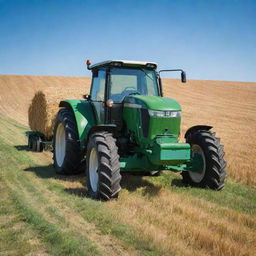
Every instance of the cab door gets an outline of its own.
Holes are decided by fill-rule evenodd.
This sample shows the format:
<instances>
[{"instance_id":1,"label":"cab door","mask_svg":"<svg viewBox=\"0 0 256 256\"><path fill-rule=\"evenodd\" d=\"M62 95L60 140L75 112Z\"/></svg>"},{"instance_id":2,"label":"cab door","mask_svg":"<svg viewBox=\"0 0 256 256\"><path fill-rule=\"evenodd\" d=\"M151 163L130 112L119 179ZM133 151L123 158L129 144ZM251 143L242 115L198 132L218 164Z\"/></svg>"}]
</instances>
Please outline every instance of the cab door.
<instances>
[{"instance_id":1,"label":"cab door","mask_svg":"<svg viewBox=\"0 0 256 256\"><path fill-rule=\"evenodd\" d=\"M93 70L93 76L91 90L90 94L91 98L91 100L96 116L97 124L104 124L105 122L105 96L106 76L106 71L104 70Z\"/></svg>"}]
</instances>

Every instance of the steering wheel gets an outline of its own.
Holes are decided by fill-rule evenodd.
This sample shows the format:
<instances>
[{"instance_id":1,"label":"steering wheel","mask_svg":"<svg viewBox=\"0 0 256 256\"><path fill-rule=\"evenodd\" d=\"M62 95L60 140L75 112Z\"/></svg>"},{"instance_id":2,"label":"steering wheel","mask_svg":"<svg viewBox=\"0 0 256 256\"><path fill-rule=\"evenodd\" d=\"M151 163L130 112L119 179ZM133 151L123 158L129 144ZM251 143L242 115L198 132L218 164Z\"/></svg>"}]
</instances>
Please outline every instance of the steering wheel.
<instances>
[{"instance_id":1,"label":"steering wheel","mask_svg":"<svg viewBox=\"0 0 256 256\"><path fill-rule=\"evenodd\" d=\"M129 86L125 87L125 88L122 93L122 94L126 94L127 97L127 95L136 94L141 94L136 88L131 86Z\"/></svg>"}]
</instances>

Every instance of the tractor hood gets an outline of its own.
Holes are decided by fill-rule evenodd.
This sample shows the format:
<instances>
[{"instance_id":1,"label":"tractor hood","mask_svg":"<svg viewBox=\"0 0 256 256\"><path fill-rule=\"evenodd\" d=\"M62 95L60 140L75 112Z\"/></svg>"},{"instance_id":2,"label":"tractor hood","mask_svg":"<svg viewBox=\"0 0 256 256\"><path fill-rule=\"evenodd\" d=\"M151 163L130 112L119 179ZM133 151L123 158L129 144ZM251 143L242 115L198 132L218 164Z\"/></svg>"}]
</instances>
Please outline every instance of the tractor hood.
<instances>
[{"instance_id":1,"label":"tractor hood","mask_svg":"<svg viewBox=\"0 0 256 256\"><path fill-rule=\"evenodd\" d=\"M180 104L176 101L170 98L165 98L157 96L152 96L134 95L130 95L126 97L125 96L124 103L125 105L129 105L131 107L133 106L139 108L144 108L148 109L164 111L171 110L179 111L182 109L181 108Z\"/></svg>"}]
</instances>

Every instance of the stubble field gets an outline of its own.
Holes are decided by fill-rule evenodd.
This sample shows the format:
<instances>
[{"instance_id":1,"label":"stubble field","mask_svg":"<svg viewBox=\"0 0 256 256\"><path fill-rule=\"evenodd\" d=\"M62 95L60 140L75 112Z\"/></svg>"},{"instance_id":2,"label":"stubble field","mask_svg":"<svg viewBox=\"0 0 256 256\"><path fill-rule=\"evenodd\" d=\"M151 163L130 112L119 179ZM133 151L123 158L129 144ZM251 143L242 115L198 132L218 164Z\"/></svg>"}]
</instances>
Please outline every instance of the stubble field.
<instances>
[{"instance_id":1,"label":"stubble field","mask_svg":"<svg viewBox=\"0 0 256 256\"><path fill-rule=\"evenodd\" d=\"M0 255L256 255L256 179L254 174L256 149L254 145L256 116L255 106L256 96L256 83L225 82L217 81L190 81L186 84L182 84L176 80L166 79L164 83L165 96L174 98L180 102L183 108L182 131L193 125L200 124L212 125L225 146L228 177L225 189L219 192L182 186L180 175L165 172L159 177L141 177L124 175L122 181L122 190L119 200L103 203L86 198L85 175L67 177L54 174L50 152L38 153L29 152L26 148L27 112L30 102L36 90L49 87L81 88L81 95L89 92L90 78L27 76L10 76L0 75L0 191L1 195L0 208Z\"/></svg>"},{"instance_id":2,"label":"stubble field","mask_svg":"<svg viewBox=\"0 0 256 256\"><path fill-rule=\"evenodd\" d=\"M171 79L166 79L163 81L165 97L175 98L182 105L182 132L181 139L183 139L183 134L189 127L199 124L205 124L213 126L213 130L216 131L225 147L226 157L228 164L227 170L230 178L242 182L246 184L256 186L256 180L255 170L256 162L256 149L255 145L256 137L256 83L217 81L189 80L186 84L182 84L179 80ZM55 89L63 88L72 92L70 89L74 88L76 96L81 90L81 100L83 94L89 93L90 83L90 79L82 77L63 77L31 76L9 76L0 75L0 111L4 114L24 125L28 125L28 109L35 92L41 89L53 90L53 95ZM70 92L70 98L74 97Z\"/></svg>"}]
</instances>

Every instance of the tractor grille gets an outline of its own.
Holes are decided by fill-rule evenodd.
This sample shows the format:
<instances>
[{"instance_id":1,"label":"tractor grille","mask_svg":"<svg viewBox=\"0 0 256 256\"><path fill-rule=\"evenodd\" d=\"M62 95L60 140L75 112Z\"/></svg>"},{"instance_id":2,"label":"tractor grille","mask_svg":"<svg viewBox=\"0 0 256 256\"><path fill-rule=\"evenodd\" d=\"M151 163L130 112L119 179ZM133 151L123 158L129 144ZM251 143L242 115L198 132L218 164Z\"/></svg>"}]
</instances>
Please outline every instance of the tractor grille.
<instances>
[{"instance_id":1,"label":"tractor grille","mask_svg":"<svg viewBox=\"0 0 256 256\"><path fill-rule=\"evenodd\" d=\"M141 109L141 117L142 127L142 131L143 135L145 138L148 137L149 125L150 115L149 117L148 109L142 108Z\"/></svg>"}]
</instances>

